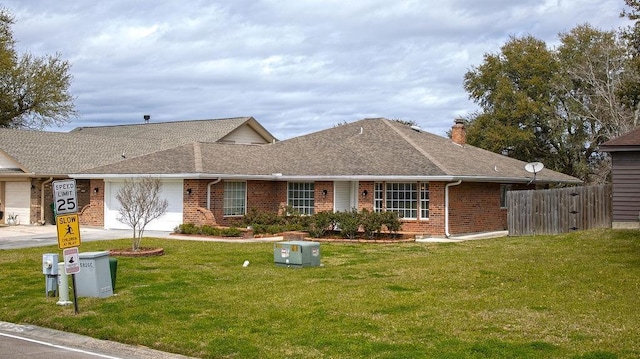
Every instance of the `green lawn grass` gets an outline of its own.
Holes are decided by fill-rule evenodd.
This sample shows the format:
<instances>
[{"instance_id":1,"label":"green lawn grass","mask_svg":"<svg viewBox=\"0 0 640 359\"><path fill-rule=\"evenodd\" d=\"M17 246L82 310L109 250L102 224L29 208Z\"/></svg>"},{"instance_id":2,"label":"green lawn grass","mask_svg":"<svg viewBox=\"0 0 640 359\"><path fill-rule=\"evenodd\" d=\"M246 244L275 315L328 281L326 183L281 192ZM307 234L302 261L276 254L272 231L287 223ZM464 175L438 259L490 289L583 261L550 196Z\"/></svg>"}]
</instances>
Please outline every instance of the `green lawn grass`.
<instances>
[{"instance_id":1,"label":"green lawn grass","mask_svg":"<svg viewBox=\"0 0 640 359\"><path fill-rule=\"evenodd\" d=\"M640 231L599 230L556 236L513 237L448 244L428 243L377 244L321 243L322 266L299 269L275 267L272 243L223 243L144 239L142 246L164 246L165 256L148 258L119 258L115 296L107 298L79 298L79 314L74 314L73 306L57 307L55 298L45 298L41 261L43 253L60 253L56 247L0 251L0 320L18 323L28 323L203 358L622 358L640 358ZM131 240L82 243L81 252L127 247ZM245 260L251 261L248 267L241 266Z\"/></svg>"}]
</instances>

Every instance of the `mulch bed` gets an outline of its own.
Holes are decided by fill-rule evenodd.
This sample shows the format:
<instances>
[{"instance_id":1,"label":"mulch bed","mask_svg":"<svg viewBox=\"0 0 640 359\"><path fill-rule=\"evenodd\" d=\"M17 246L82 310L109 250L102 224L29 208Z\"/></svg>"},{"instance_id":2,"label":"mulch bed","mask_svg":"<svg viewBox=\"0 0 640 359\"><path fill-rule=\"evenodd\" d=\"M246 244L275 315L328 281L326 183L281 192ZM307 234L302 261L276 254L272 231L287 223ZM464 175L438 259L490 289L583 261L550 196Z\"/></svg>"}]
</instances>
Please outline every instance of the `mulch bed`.
<instances>
[{"instance_id":1,"label":"mulch bed","mask_svg":"<svg viewBox=\"0 0 640 359\"><path fill-rule=\"evenodd\" d=\"M164 255L164 248L141 247L138 251L134 251L130 248L126 248L114 249L109 250L110 256L131 257L142 257L159 256Z\"/></svg>"}]
</instances>

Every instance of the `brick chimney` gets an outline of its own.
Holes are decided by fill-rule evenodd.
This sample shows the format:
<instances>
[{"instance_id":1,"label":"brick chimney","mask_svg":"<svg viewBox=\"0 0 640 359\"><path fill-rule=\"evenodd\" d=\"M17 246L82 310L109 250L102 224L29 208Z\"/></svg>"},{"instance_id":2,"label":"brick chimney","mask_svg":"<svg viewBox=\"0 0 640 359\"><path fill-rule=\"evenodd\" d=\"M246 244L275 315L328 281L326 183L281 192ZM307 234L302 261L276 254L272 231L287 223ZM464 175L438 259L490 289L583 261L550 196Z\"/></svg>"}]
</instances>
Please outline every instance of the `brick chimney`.
<instances>
[{"instance_id":1,"label":"brick chimney","mask_svg":"<svg viewBox=\"0 0 640 359\"><path fill-rule=\"evenodd\" d=\"M451 136L451 138L453 142L461 145L465 145L466 143L466 131L463 119L457 119L456 118L455 123L452 127Z\"/></svg>"}]
</instances>

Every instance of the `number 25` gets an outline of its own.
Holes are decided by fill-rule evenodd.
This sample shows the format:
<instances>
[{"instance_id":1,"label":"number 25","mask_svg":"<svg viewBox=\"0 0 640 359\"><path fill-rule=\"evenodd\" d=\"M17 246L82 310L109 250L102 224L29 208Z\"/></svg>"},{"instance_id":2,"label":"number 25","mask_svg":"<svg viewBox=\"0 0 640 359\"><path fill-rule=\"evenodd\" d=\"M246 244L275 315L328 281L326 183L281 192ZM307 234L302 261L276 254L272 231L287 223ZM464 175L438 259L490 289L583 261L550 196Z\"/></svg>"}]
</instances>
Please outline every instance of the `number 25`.
<instances>
[{"instance_id":1,"label":"number 25","mask_svg":"<svg viewBox=\"0 0 640 359\"><path fill-rule=\"evenodd\" d=\"M63 199L58 199L57 201L58 205L57 210L58 212L66 210L72 210L76 208L75 201L74 203L73 198L69 198L65 200ZM65 209L65 205L67 205L66 207Z\"/></svg>"}]
</instances>

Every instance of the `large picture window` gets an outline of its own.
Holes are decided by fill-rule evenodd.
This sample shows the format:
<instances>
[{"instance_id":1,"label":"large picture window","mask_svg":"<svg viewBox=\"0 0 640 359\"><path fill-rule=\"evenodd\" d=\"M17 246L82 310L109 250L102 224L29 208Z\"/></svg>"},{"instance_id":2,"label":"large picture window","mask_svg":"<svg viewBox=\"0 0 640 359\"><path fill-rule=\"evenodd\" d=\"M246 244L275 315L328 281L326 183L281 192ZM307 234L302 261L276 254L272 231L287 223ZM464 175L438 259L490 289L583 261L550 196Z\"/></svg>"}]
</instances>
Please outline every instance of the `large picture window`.
<instances>
[{"instance_id":1,"label":"large picture window","mask_svg":"<svg viewBox=\"0 0 640 359\"><path fill-rule=\"evenodd\" d=\"M419 183L390 183L376 182L374 185L374 212L394 211L402 218L407 219L418 219L418 210L420 214L420 219L429 219L429 183L425 182Z\"/></svg>"},{"instance_id":2,"label":"large picture window","mask_svg":"<svg viewBox=\"0 0 640 359\"><path fill-rule=\"evenodd\" d=\"M242 216L246 214L246 182L224 182L223 214L225 216Z\"/></svg>"},{"instance_id":3,"label":"large picture window","mask_svg":"<svg viewBox=\"0 0 640 359\"><path fill-rule=\"evenodd\" d=\"M290 182L288 185L288 205L293 209L304 215L313 215L315 202L314 199L314 183L310 182Z\"/></svg>"},{"instance_id":4,"label":"large picture window","mask_svg":"<svg viewBox=\"0 0 640 359\"><path fill-rule=\"evenodd\" d=\"M418 203L417 183L386 183L386 211L392 211L397 213L401 218L408 219L417 219Z\"/></svg>"}]
</instances>

